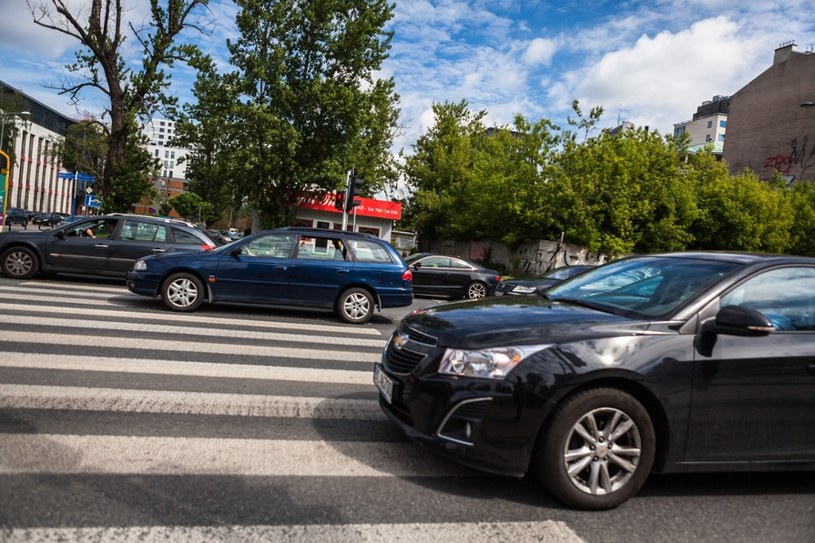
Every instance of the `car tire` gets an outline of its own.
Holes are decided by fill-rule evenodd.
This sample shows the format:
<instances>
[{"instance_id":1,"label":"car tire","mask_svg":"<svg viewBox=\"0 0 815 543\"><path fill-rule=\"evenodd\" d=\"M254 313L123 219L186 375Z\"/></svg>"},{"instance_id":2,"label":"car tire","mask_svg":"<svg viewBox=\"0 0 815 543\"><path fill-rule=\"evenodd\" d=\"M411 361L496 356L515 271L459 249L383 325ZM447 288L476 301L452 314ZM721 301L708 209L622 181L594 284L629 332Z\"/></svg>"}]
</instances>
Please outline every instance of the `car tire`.
<instances>
[{"instance_id":1,"label":"car tire","mask_svg":"<svg viewBox=\"0 0 815 543\"><path fill-rule=\"evenodd\" d=\"M17 279L27 279L32 277L39 272L39 259L35 252L28 248L24 247L13 247L3 252L0 258L0 268L3 274L9 277Z\"/></svg>"},{"instance_id":2,"label":"car tire","mask_svg":"<svg viewBox=\"0 0 815 543\"><path fill-rule=\"evenodd\" d=\"M651 417L641 403L628 393L612 388L594 388L579 392L563 401L542 433L536 448L533 466L539 479L556 498L573 507L588 510L601 510L615 508L637 493L649 475L655 455L656 439Z\"/></svg>"},{"instance_id":3,"label":"car tire","mask_svg":"<svg viewBox=\"0 0 815 543\"><path fill-rule=\"evenodd\" d=\"M163 283L161 289L161 295L163 303L171 310L183 312L191 312L196 310L202 304L205 297L204 285L198 277L190 273L182 272L170 276Z\"/></svg>"},{"instance_id":4,"label":"car tire","mask_svg":"<svg viewBox=\"0 0 815 543\"><path fill-rule=\"evenodd\" d=\"M362 288L351 288L342 292L336 303L336 310L340 318L347 323L356 324L362 324L368 321L372 317L375 306L373 296L366 290Z\"/></svg>"},{"instance_id":5,"label":"car tire","mask_svg":"<svg viewBox=\"0 0 815 543\"><path fill-rule=\"evenodd\" d=\"M478 281L473 281L466 287L465 294L465 298L470 299L477 299L484 298L487 294L488 290L486 285L482 282Z\"/></svg>"}]
</instances>

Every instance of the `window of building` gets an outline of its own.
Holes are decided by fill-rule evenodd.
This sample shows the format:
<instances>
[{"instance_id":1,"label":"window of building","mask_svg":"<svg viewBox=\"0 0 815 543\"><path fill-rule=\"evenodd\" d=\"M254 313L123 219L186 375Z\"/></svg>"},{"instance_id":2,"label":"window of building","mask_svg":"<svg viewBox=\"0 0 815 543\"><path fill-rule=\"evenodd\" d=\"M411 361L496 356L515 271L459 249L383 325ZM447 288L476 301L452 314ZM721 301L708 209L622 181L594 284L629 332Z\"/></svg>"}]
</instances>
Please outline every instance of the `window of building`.
<instances>
[{"instance_id":1,"label":"window of building","mask_svg":"<svg viewBox=\"0 0 815 543\"><path fill-rule=\"evenodd\" d=\"M159 150L157 149L155 149L154 154L155 157L159 157Z\"/></svg>"},{"instance_id":2,"label":"window of building","mask_svg":"<svg viewBox=\"0 0 815 543\"><path fill-rule=\"evenodd\" d=\"M165 150L165 158L169 158L169 151Z\"/></svg>"},{"instance_id":3,"label":"window of building","mask_svg":"<svg viewBox=\"0 0 815 543\"><path fill-rule=\"evenodd\" d=\"M712 141L712 137L709 133L708 135L707 133L705 141L707 142L711 142Z\"/></svg>"},{"instance_id":4,"label":"window of building","mask_svg":"<svg viewBox=\"0 0 815 543\"><path fill-rule=\"evenodd\" d=\"M725 135L723 134L719 134L718 137L718 141L720 142L724 142L725 140Z\"/></svg>"},{"instance_id":5,"label":"window of building","mask_svg":"<svg viewBox=\"0 0 815 543\"><path fill-rule=\"evenodd\" d=\"M331 227L331 223L323 221L317 221L316 226L318 228L326 229L330 229Z\"/></svg>"},{"instance_id":6,"label":"window of building","mask_svg":"<svg viewBox=\"0 0 815 543\"><path fill-rule=\"evenodd\" d=\"M685 133L686 129L687 128L683 125L684 126L679 126L675 127L674 134L675 136L679 136Z\"/></svg>"},{"instance_id":7,"label":"window of building","mask_svg":"<svg viewBox=\"0 0 815 543\"><path fill-rule=\"evenodd\" d=\"M171 151L170 156L170 158L175 158L175 152L173 151Z\"/></svg>"},{"instance_id":8,"label":"window of building","mask_svg":"<svg viewBox=\"0 0 815 543\"><path fill-rule=\"evenodd\" d=\"M164 126L165 125L165 121L161 121L159 122L160 126Z\"/></svg>"},{"instance_id":9,"label":"window of building","mask_svg":"<svg viewBox=\"0 0 815 543\"><path fill-rule=\"evenodd\" d=\"M707 128L712 128L713 121L711 120L710 119L707 123Z\"/></svg>"},{"instance_id":10,"label":"window of building","mask_svg":"<svg viewBox=\"0 0 815 543\"><path fill-rule=\"evenodd\" d=\"M723 119L719 121L719 127L722 128L726 128L727 124L727 121Z\"/></svg>"}]
</instances>

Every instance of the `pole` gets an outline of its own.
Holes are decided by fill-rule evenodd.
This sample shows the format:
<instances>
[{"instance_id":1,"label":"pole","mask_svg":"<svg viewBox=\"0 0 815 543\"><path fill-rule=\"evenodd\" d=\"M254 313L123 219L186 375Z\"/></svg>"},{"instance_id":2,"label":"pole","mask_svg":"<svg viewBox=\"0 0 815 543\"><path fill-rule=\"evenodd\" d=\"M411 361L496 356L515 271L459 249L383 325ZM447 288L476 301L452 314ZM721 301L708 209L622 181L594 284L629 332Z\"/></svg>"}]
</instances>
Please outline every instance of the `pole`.
<instances>
[{"instance_id":1,"label":"pole","mask_svg":"<svg viewBox=\"0 0 815 543\"><path fill-rule=\"evenodd\" d=\"M71 219L74 220L76 213L77 194L78 182L78 177L79 173L77 169L74 178L74 183L72 193L72 208Z\"/></svg>"},{"instance_id":2,"label":"pole","mask_svg":"<svg viewBox=\"0 0 815 543\"><path fill-rule=\"evenodd\" d=\"M348 188L352 182L353 169L347 172L346 190L344 202L348 205L347 198L349 193ZM347 214L344 208L342 211L342 230L346 232L347 224Z\"/></svg>"}]
</instances>

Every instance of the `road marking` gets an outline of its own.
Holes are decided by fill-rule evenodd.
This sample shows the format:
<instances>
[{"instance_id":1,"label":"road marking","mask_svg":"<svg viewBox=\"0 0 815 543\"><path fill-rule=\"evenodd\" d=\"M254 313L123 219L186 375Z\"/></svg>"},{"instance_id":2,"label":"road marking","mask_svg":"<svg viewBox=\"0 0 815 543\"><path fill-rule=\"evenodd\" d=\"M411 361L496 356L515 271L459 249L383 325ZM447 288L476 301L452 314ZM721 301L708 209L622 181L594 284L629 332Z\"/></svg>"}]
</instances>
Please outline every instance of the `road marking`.
<instances>
[{"instance_id":1,"label":"road marking","mask_svg":"<svg viewBox=\"0 0 815 543\"><path fill-rule=\"evenodd\" d=\"M53 297L34 297L17 294L17 290L7 291L0 286L0 291L4 301L0 303L0 314L21 311L42 310L53 314L76 315L91 315L98 316L102 311L105 316L130 319L139 318L177 323L181 317L189 324L203 323L207 324L239 326L261 328L286 329L301 331L312 331L345 335L360 335L379 336L383 335L377 330L366 326L352 325L343 326L337 325L321 325L305 323L293 323L289 321L259 320L236 318L209 317L196 314L180 314L167 311L155 312L90 309L86 308L50 306L46 307L37 307L30 304L19 304L7 303L6 300L35 301L41 301L53 303ZM72 300L72 303L80 305L93 305L96 301Z\"/></svg>"},{"instance_id":2,"label":"road marking","mask_svg":"<svg viewBox=\"0 0 815 543\"><path fill-rule=\"evenodd\" d=\"M211 353L229 355L248 355L265 356L271 363L277 358L314 359L323 360L356 362L369 364L381 359L381 353L366 353L345 349L318 349L279 347L267 345L244 345L209 343L197 341L181 342L177 339L169 340L97 336L89 332L83 335L73 334L68 335L42 332L16 332L11 336L4 337L2 342L29 343L40 345L70 345L74 347L87 347L89 355L93 353L95 348L112 348L131 349L134 357L144 350L160 350L183 353Z\"/></svg>"},{"instance_id":3,"label":"road marking","mask_svg":"<svg viewBox=\"0 0 815 543\"><path fill-rule=\"evenodd\" d=\"M260 439L70 435L46 434L5 434L0 442L0 474L107 474L130 475L208 475L314 477L431 477L474 476L475 471L453 462L442 460L432 452L415 443L337 441L269 440Z\"/></svg>"},{"instance_id":4,"label":"road marking","mask_svg":"<svg viewBox=\"0 0 815 543\"><path fill-rule=\"evenodd\" d=\"M346 384L351 385L372 384L371 369L357 371L274 366L267 366L139 359L70 355L38 354L34 356L30 353L6 352L0 359L0 367L15 368L148 374L216 378L252 379L259 380Z\"/></svg>"},{"instance_id":5,"label":"road marking","mask_svg":"<svg viewBox=\"0 0 815 543\"><path fill-rule=\"evenodd\" d=\"M187 542L216 541L242 543L246 541L283 541L295 543L377 542L404 543L490 543L510 541L514 543L585 543L582 539L562 521L545 520L520 522L446 523L362 524L259 525L251 526L232 525L228 526L148 526L101 528L64 528L0 529L0 539L11 542L20 541L40 541L45 542L70 541L123 543L136 542Z\"/></svg>"},{"instance_id":6,"label":"road marking","mask_svg":"<svg viewBox=\"0 0 815 543\"><path fill-rule=\"evenodd\" d=\"M315 397L193 392L57 386L0 384L0 407L10 409L38 409L73 410L204 415L218 415L279 418L305 418L359 420L381 420L385 416L374 399L329 398Z\"/></svg>"},{"instance_id":7,"label":"road marking","mask_svg":"<svg viewBox=\"0 0 815 543\"><path fill-rule=\"evenodd\" d=\"M34 317L16 314L13 319L15 324L50 326L64 328L77 328L85 331L96 328L111 330L139 332L154 332L159 331L163 334L179 334L187 337L194 336L204 337L208 340L215 338L234 338L252 340L303 342L304 338L302 334L290 333L261 332L257 331L185 326L163 325L159 328L154 324L149 324L86 319L79 320L74 318ZM344 337L308 336L307 340L309 344L339 345L365 347L377 347L383 350L386 343L383 339L366 339L351 337Z\"/></svg>"}]
</instances>

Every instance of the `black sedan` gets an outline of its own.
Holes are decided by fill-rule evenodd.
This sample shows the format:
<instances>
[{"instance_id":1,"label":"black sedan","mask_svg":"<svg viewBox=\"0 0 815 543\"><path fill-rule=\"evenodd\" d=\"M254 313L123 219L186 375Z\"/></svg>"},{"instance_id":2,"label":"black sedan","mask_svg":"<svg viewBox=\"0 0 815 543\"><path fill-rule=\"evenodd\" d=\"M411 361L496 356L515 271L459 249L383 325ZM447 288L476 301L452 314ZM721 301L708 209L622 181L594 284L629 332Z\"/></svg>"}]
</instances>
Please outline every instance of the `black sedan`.
<instances>
[{"instance_id":1,"label":"black sedan","mask_svg":"<svg viewBox=\"0 0 815 543\"><path fill-rule=\"evenodd\" d=\"M56 273L61 272L124 277L138 259L147 255L184 251L206 251L214 249L218 244L197 227L182 221L136 215L113 214L90 217L60 225L48 231L21 231L0 233L0 270L6 276L19 279L30 278L40 272Z\"/></svg>"},{"instance_id":2,"label":"black sedan","mask_svg":"<svg viewBox=\"0 0 815 543\"><path fill-rule=\"evenodd\" d=\"M538 278L532 279L518 279L504 280L499 283L496 290L496 295L522 295L539 294L548 288L594 267L590 265L573 265L556 268L547 272Z\"/></svg>"},{"instance_id":3,"label":"black sedan","mask_svg":"<svg viewBox=\"0 0 815 543\"><path fill-rule=\"evenodd\" d=\"M439 305L415 311L400 323L373 372L383 410L411 437L472 466L517 477L531 471L560 501L584 509L611 509L636 494L651 472L815 470L815 258L725 253L680 253L629 258L599 267L549 289L544 296L506 297Z\"/></svg>"},{"instance_id":4,"label":"black sedan","mask_svg":"<svg viewBox=\"0 0 815 543\"><path fill-rule=\"evenodd\" d=\"M501 279L500 274L496 271L460 258L426 253L420 253L410 256L405 259L413 274L413 286L414 294L419 295L476 299L495 294L495 290Z\"/></svg>"},{"instance_id":5,"label":"black sedan","mask_svg":"<svg viewBox=\"0 0 815 543\"><path fill-rule=\"evenodd\" d=\"M62 222L65 218L70 217L70 215L57 212L43 212L37 213L33 216L32 222L39 227L45 226L52 227Z\"/></svg>"}]
</instances>

